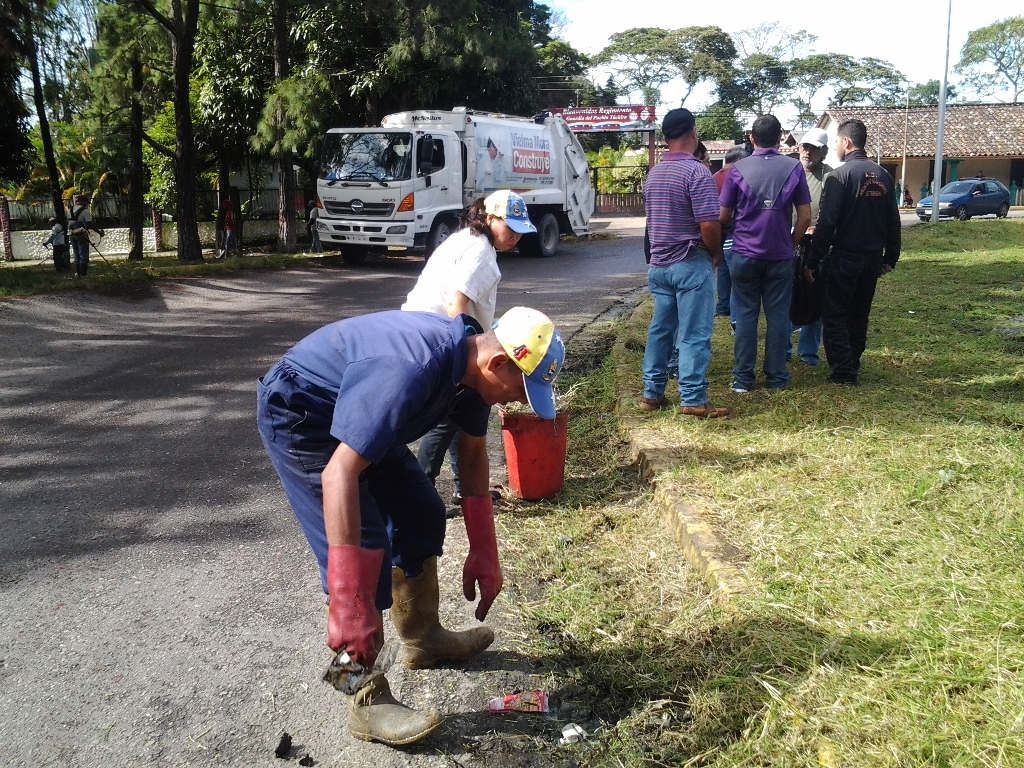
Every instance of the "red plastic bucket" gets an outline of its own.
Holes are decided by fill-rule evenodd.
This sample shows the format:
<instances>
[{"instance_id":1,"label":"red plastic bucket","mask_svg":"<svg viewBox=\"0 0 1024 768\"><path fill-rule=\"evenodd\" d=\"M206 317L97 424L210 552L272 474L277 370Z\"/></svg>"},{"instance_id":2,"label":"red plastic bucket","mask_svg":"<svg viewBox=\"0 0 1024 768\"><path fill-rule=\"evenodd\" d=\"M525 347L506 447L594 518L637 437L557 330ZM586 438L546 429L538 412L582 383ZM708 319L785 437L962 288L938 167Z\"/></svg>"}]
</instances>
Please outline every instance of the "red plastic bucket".
<instances>
[{"instance_id":1,"label":"red plastic bucket","mask_svg":"<svg viewBox=\"0 0 1024 768\"><path fill-rule=\"evenodd\" d=\"M563 488L567 439L567 413L559 413L554 420L544 420L533 414L510 414L500 411L503 444L507 463L509 486L514 496L527 500L538 500L547 498L557 493Z\"/></svg>"}]
</instances>

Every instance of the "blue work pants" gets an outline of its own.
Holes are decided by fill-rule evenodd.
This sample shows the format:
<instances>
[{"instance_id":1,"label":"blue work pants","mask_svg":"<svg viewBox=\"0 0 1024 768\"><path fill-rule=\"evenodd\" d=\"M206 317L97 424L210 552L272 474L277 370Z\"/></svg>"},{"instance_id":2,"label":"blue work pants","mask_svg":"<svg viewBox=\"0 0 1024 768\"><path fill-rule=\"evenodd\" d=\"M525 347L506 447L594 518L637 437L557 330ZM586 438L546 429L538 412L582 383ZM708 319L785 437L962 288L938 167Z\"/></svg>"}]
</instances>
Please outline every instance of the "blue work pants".
<instances>
[{"instance_id":1,"label":"blue work pants","mask_svg":"<svg viewBox=\"0 0 1024 768\"><path fill-rule=\"evenodd\" d=\"M304 379L281 361L257 385L257 422L262 441L284 488L285 493L319 565L323 590L327 592L326 572L328 543L325 531L321 474L340 442L329 433L335 404L331 393ZM399 567L410 577L420 575L425 558L442 555L445 532L445 506L406 445L394 445L383 459L367 468L360 477L359 486L362 548L385 551L376 592L376 607L383 611L391 606L391 567Z\"/></svg>"},{"instance_id":2,"label":"blue work pants","mask_svg":"<svg viewBox=\"0 0 1024 768\"><path fill-rule=\"evenodd\" d=\"M461 497L461 489L458 470L458 441L455 439L459 432L459 427L452 419L447 419L440 424L420 439L417 458L421 468L432 484L436 484L436 480L440 473L445 455L447 453L454 478L454 492Z\"/></svg>"}]
</instances>

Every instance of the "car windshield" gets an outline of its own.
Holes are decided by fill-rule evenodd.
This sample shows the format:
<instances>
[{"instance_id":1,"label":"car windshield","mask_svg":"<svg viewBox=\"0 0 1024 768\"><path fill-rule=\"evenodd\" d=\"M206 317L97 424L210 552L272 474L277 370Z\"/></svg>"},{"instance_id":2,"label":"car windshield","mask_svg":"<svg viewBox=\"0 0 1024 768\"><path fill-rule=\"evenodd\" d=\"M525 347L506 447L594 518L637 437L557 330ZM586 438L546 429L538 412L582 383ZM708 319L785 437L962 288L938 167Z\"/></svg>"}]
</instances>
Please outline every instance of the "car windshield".
<instances>
[{"instance_id":1,"label":"car windshield","mask_svg":"<svg viewBox=\"0 0 1024 768\"><path fill-rule=\"evenodd\" d=\"M411 174L412 146L412 133L328 133L325 138L322 154L320 178L328 181L345 180L398 181L409 179Z\"/></svg>"},{"instance_id":2,"label":"car windshield","mask_svg":"<svg viewBox=\"0 0 1024 768\"><path fill-rule=\"evenodd\" d=\"M947 184L940 189L940 194L954 195L967 194L971 192L977 182L975 181L958 181Z\"/></svg>"}]
</instances>

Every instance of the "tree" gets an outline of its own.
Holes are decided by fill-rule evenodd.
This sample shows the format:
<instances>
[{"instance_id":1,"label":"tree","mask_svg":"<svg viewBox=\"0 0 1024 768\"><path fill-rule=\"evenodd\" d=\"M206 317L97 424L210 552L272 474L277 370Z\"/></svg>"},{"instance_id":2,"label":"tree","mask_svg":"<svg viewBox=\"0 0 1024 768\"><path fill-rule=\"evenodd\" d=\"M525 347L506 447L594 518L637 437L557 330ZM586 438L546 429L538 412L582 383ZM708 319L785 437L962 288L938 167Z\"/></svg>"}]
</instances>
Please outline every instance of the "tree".
<instances>
[{"instance_id":1,"label":"tree","mask_svg":"<svg viewBox=\"0 0 1024 768\"><path fill-rule=\"evenodd\" d=\"M967 75L967 82L982 94L991 94L1008 88L1012 94L1012 100L1015 104L1024 91L1024 15L1005 19L969 33L968 38L961 50L960 60L955 68L956 72Z\"/></svg>"},{"instance_id":2,"label":"tree","mask_svg":"<svg viewBox=\"0 0 1024 768\"><path fill-rule=\"evenodd\" d=\"M595 57L594 64L610 66L615 72L623 88L628 91L639 91L644 104L657 105L661 103L660 88L678 75L678 67L670 55L671 45L669 31L661 28L634 28L610 35L610 44Z\"/></svg>"},{"instance_id":3,"label":"tree","mask_svg":"<svg viewBox=\"0 0 1024 768\"><path fill-rule=\"evenodd\" d=\"M13 41L7 43L0 37L0 186L18 184L28 179L33 153L33 146L29 136L28 111L23 102L19 87L20 69L17 62Z\"/></svg>"},{"instance_id":4,"label":"tree","mask_svg":"<svg viewBox=\"0 0 1024 768\"><path fill-rule=\"evenodd\" d=\"M48 175L48 184L56 221L64 228L68 225L63 203L63 196L58 174L49 122L44 101L35 28L36 20L31 8L28 8L22 19L23 38L22 42L30 68L33 91L33 97Z\"/></svg>"},{"instance_id":5,"label":"tree","mask_svg":"<svg viewBox=\"0 0 1024 768\"><path fill-rule=\"evenodd\" d=\"M717 26L710 27L689 27L671 31L663 43L665 55L674 66L677 77L685 84L686 89L679 106L683 106L695 87L704 82L712 81L717 82L728 75L737 53L736 48L731 37Z\"/></svg>"},{"instance_id":6,"label":"tree","mask_svg":"<svg viewBox=\"0 0 1024 768\"><path fill-rule=\"evenodd\" d=\"M731 71L730 76L719 83L718 88L720 100L740 110L758 115L770 114L785 101L789 87L789 70L785 64L771 54L754 54L741 61L739 67Z\"/></svg>"},{"instance_id":7,"label":"tree","mask_svg":"<svg viewBox=\"0 0 1024 768\"><path fill-rule=\"evenodd\" d=\"M917 84L909 88L907 94L910 106L923 106L936 105L939 103L941 84L938 80L933 79L921 84ZM946 96L947 103L956 97L956 88L952 85L947 83Z\"/></svg>"},{"instance_id":8,"label":"tree","mask_svg":"<svg viewBox=\"0 0 1024 768\"><path fill-rule=\"evenodd\" d=\"M739 56L744 59L757 54L768 55L783 61L794 59L813 45L818 38L805 30L795 30L788 25L781 22L767 22L754 27L741 30L732 36Z\"/></svg>"},{"instance_id":9,"label":"tree","mask_svg":"<svg viewBox=\"0 0 1024 768\"><path fill-rule=\"evenodd\" d=\"M202 261L202 246L199 238L195 191L197 171L195 140L190 93L194 51L199 19L199 0L169 0L169 14L165 14L156 8L151 0L121 0L137 7L147 13L165 29L170 38L172 81L175 129L175 146L173 150L147 138L147 143L155 150L173 159L175 184L175 216L177 224L177 247L178 259L183 262Z\"/></svg>"},{"instance_id":10,"label":"tree","mask_svg":"<svg viewBox=\"0 0 1024 768\"><path fill-rule=\"evenodd\" d=\"M809 128L816 124L818 118L812 107L814 98L821 90L834 88L842 82L856 79L857 61L848 55L831 54L812 54L790 61L789 68L791 93L789 102L799 111L795 123L797 128Z\"/></svg>"},{"instance_id":11,"label":"tree","mask_svg":"<svg viewBox=\"0 0 1024 768\"><path fill-rule=\"evenodd\" d=\"M715 140L738 140L743 138L744 129L737 116L735 109L730 105L719 102L712 105L696 116L696 126L698 134L702 139Z\"/></svg>"},{"instance_id":12,"label":"tree","mask_svg":"<svg viewBox=\"0 0 1024 768\"><path fill-rule=\"evenodd\" d=\"M583 76L589 65L589 59L566 42L561 40L551 40L537 50L536 78L540 93L540 108L572 105L579 106L581 101L581 92L588 89L589 83Z\"/></svg>"},{"instance_id":13,"label":"tree","mask_svg":"<svg viewBox=\"0 0 1024 768\"><path fill-rule=\"evenodd\" d=\"M166 64L170 59L170 50L161 27L148 14L136 12L131 6L105 5L100 6L98 21L97 62L89 81L90 105L87 116L94 125L109 127L109 132L98 132L120 189L127 189L128 200L129 260L141 260L143 256L144 197L146 186L143 144L147 118L156 113L170 96L170 79ZM116 171L127 166L127 178ZM174 138L172 130L166 139L173 146Z\"/></svg>"},{"instance_id":14,"label":"tree","mask_svg":"<svg viewBox=\"0 0 1024 768\"><path fill-rule=\"evenodd\" d=\"M833 106L839 107L865 103L876 106L893 106L900 103L901 84L905 79L900 71L885 61L870 57L861 58L840 80L836 90L829 103Z\"/></svg>"}]
</instances>

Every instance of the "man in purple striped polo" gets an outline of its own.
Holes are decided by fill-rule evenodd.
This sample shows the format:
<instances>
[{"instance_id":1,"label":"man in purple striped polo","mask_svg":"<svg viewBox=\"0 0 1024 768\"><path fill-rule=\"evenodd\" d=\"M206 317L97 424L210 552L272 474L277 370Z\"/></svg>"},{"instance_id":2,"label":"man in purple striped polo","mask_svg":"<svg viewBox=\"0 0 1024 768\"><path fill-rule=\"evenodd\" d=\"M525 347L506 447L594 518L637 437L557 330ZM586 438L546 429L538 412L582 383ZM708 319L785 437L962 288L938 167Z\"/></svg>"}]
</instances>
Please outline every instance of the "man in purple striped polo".
<instances>
[{"instance_id":1,"label":"man in purple striped polo","mask_svg":"<svg viewBox=\"0 0 1024 768\"><path fill-rule=\"evenodd\" d=\"M779 154L781 124L773 115L758 117L752 126L751 137L755 149L752 155L733 164L725 179L720 197L722 225L735 219L730 270L732 285L731 301L735 328L735 362L731 391L743 395L754 388L759 314L763 305L766 324L763 370L768 389L785 390L790 378L785 359L791 331L789 312L792 297L794 249L811 223L810 196L803 168L799 160ZM796 225L792 225L794 205L796 209Z\"/></svg>"},{"instance_id":2,"label":"man in purple striped polo","mask_svg":"<svg viewBox=\"0 0 1024 768\"><path fill-rule=\"evenodd\" d=\"M661 124L668 151L648 174L643 190L651 255L648 280L654 306L643 363L643 395L640 406L643 410L654 411L666 406L665 391L668 379L669 354L678 328L678 381L680 397L679 414L701 418L715 418L727 415L727 409L713 407L708 401L706 371L710 355L714 316L714 269L722 259L717 189L710 173L693 155L699 143L693 113L680 107L669 111Z\"/></svg>"}]
</instances>

